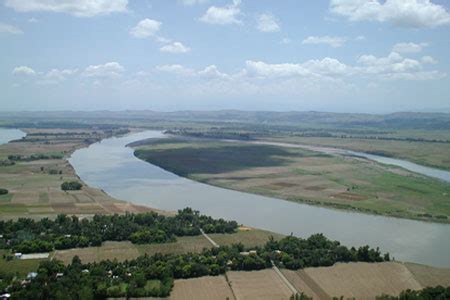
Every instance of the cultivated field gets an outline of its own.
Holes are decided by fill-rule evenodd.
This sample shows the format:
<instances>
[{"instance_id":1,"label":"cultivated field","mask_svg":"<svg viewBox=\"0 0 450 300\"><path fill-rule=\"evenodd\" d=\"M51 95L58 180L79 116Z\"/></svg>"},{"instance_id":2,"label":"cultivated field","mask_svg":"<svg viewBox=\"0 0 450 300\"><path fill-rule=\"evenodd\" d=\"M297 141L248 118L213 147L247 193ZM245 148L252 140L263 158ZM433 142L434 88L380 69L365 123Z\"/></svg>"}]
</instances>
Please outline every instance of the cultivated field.
<instances>
[{"instance_id":1,"label":"cultivated field","mask_svg":"<svg viewBox=\"0 0 450 300\"><path fill-rule=\"evenodd\" d=\"M221 245L230 245L234 244L241 243L246 247L252 247L264 245L268 241L271 236L276 240L283 238L283 235L267 231L250 228L242 227L244 228L240 228L238 232L234 234L208 234L208 236L212 238L217 244Z\"/></svg>"},{"instance_id":2,"label":"cultivated field","mask_svg":"<svg viewBox=\"0 0 450 300\"><path fill-rule=\"evenodd\" d=\"M85 263L99 262L106 259L112 260L117 259L118 261L122 261L129 260L137 258L140 254L138 250L135 245L130 242L126 241L120 242L108 242L110 241L102 243L104 244L100 247L93 247L79 248L64 250L56 250L53 259L61 260L66 264L71 264L73 256L78 256L84 264Z\"/></svg>"},{"instance_id":3,"label":"cultivated field","mask_svg":"<svg viewBox=\"0 0 450 300\"><path fill-rule=\"evenodd\" d=\"M353 157L333 156L307 150L274 146L205 140L179 139L175 138L152 142L148 145L139 146L135 152L138 157L175 173L196 180L221 187L294 201L379 214L410 218L431 220L441 222L450 222L450 185L430 178L416 175L400 168L381 165L371 161Z\"/></svg>"},{"instance_id":4,"label":"cultivated field","mask_svg":"<svg viewBox=\"0 0 450 300\"><path fill-rule=\"evenodd\" d=\"M266 270L246 272L228 272L227 275L233 291L237 299L243 300L247 299L270 300L288 300L292 295L292 293L287 286L272 269L266 269Z\"/></svg>"},{"instance_id":5,"label":"cultivated field","mask_svg":"<svg viewBox=\"0 0 450 300\"><path fill-rule=\"evenodd\" d=\"M405 265L408 269L414 276L415 278L423 287L440 285L445 286L450 286L450 269L446 269L430 267L428 266L410 263L405 263Z\"/></svg>"},{"instance_id":6,"label":"cultivated field","mask_svg":"<svg viewBox=\"0 0 450 300\"><path fill-rule=\"evenodd\" d=\"M224 300L228 299L230 300L234 299L232 291L226 280L225 276L209 276L205 277L191 279L175 280L174 287L169 298L167 299L174 300Z\"/></svg>"},{"instance_id":7,"label":"cultivated field","mask_svg":"<svg viewBox=\"0 0 450 300\"><path fill-rule=\"evenodd\" d=\"M116 259L119 261L129 260L145 254L152 255L157 253L168 254L180 254L192 252L200 252L205 248L211 248L212 244L202 235L194 236L177 237L177 241L172 243L152 244L133 244L127 241L119 242L111 242L113 241L104 242L102 246L96 247L79 248L66 250L59 250L55 251L54 258L62 261L66 264L70 263L75 255L79 256L83 263L96 262L107 259L111 260ZM221 245L230 245L234 243L241 243L247 246L260 246L266 243L270 235L280 238L282 236L265 231L254 229L248 231L241 231L231 234L214 234L208 235Z\"/></svg>"},{"instance_id":8,"label":"cultivated field","mask_svg":"<svg viewBox=\"0 0 450 300\"><path fill-rule=\"evenodd\" d=\"M332 299L332 297L338 297L362 299L373 299L382 294L393 295L397 295L402 291L407 289L418 290L428 286L436 286L446 280L442 273L438 276L430 278L429 272L439 272L439 269L428 267L430 269L419 269L414 273L405 265L401 263L391 262L386 263L359 263L337 264L331 267L308 268L296 271L285 270L281 271L298 290L315 299ZM424 286L418 278L426 277L428 280Z\"/></svg>"},{"instance_id":9,"label":"cultivated field","mask_svg":"<svg viewBox=\"0 0 450 300\"><path fill-rule=\"evenodd\" d=\"M90 143L107 136L104 132L84 129L79 130L45 129L40 130L34 129L28 129L29 135L19 142L0 145L0 161L8 161L9 155L18 155L26 157L37 155L56 156L52 159L42 159L17 161L12 165L0 165L0 188L5 188L9 190L9 194L0 196L0 218L5 219L9 218L26 217L37 218L55 215L61 213L83 215L131 212L148 211L149 209L114 199L102 191L86 186L80 191L74 191L66 192L61 190L61 184L65 181L80 181L71 165L66 160L75 149L85 147Z\"/></svg>"}]
</instances>

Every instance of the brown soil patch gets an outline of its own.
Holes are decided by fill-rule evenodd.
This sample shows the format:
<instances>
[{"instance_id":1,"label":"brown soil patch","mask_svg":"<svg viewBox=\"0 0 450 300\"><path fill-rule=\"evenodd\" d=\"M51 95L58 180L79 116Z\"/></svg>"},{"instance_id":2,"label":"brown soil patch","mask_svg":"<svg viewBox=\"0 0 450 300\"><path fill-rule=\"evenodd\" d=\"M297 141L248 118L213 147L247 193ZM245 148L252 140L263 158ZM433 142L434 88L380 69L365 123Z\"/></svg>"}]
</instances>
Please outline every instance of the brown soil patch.
<instances>
[{"instance_id":1,"label":"brown soil patch","mask_svg":"<svg viewBox=\"0 0 450 300\"><path fill-rule=\"evenodd\" d=\"M405 263L405 265L408 269L414 276L417 281L424 287L431 286L431 287L435 286L440 285L445 287L450 286L450 269L436 268L418 264L409 263Z\"/></svg>"},{"instance_id":2,"label":"brown soil patch","mask_svg":"<svg viewBox=\"0 0 450 300\"><path fill-rule=\"evenodd\" d=\"M347 200L356 201L360 201L367 200L368 198L367 196L356 194L348 192L344 192L342 193L334 194L333 197L334 197Z\"/></svg>"},{"instance_id":3,"label":"brown soil patch","mask_svg":"<svg viewBox=\"0 0 450 300\"><path fill-rule=\"evenodd\" d=\"M326 187L320 186L308 186L304 188L305 190L314 191L321 191L326 189Z\"/></svg>"},{"instance_id":4,"label":"brown soil patch","mask_svg":"<svg viewBox=\"0 0 450 300\"><path fill-rule=\"evenodd\" d=\"M416 280L413 275L403 264L394 262L388 262L386 263L359 263L337 264L331 267L308 268L304 270L300 270L299 276L303 279L301 272L305 272L311 280L327 294L334 297L338 297L362 299L374 299L381 294L394 295L398 295L402 291L407 289L418 290L423 288ZM312 289L316 292L318 289Z\"/></svg>"},{"instance_id":5,"label":"brown soil patch","mask_svg":"<svg viewBox=\"0 0 450 300\"><path fill-rule=\"evenodd\" d=\"M228 278L235 295L237 299L247 299L270 300L276 299L283 300L288 300L292 295L292 294L288 287L272 269L266 269L266 270L246 272L237 272L233 271L227 273Z\"/></svg>"},{"instance_id":6,"label":"brown soil patch","mask_svg":"<svg viewBox=\"0 0 450 300\"><path fill-rule=\"evenodd\" d=\"M175 280L173 289L169 298L169 299L174 300L215 300L234 299L231 289L228 284L226 280L225 276L208 276L204 277L191 279Z\"/></svg>"}]
</instances>

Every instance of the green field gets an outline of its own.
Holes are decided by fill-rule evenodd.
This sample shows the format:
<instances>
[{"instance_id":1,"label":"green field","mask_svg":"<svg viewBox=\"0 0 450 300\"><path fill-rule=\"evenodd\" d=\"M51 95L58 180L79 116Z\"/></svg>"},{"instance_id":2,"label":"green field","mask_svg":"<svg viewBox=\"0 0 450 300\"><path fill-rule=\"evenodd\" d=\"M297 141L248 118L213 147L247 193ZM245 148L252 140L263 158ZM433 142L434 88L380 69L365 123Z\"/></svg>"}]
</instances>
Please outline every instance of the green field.
<instances>
[{"instance_id":1,"label":"green field","mask_svg":"<svg viewBox=\"0 0 450 300\"><path fill-rule=\"evenodd\" d=\"M13 259L8 261L5 256L10 254L8 250L0 250L0 274L6 274L13 275L26 276L29 272L33 272L37 270L40 262L44 260L41 259L28 259L30 260Z\"/></svg>"},{"instance_id":2,"label":"green field","mask_svg":"<svg viewBox=\"0 0 450 300\"><path fill-rule=\"evenodd\" d=\"M360 211L370 213L441 222L450 222L450 185L446 183L414 174L400 168L381 165L367 160L340 156L332 156L302 149L263 145L252 145L236 142L225 142L205 140L174 139L153 141L148 145L138 147L135 153L137 157L180 175L209 184L236 190L275 197L292 201Z\"/></svg>"},{"instance_id":3,"label":"green field","mask_svg":"<svg viewBox=\"0 0 450 300\"><path fill-rule=\"evenodd\" d=\"M370 153L403 159L423 165L446 170L450 170L450 143L442 143L420 142L377 140L354 138L334 138L312 137L284 137L272 138L268 137L263 139L273 141L291 143L339 148L362 152Z\"/></svg>"}]
</instances>

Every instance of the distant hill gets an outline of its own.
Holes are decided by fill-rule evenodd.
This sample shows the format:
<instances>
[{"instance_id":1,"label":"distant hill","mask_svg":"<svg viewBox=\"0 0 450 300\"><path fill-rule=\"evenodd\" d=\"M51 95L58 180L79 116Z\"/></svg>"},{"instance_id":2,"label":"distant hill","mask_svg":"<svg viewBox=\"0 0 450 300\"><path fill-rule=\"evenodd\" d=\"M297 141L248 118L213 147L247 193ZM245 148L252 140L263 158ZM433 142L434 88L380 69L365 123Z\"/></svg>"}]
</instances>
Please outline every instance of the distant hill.
<instances>
[{"instance_id":1,"label":"distant hill","mask_svg":"<svg viewBox=\"0 0 450 300\"><path fill-rule=\"evenodd\" d=\"M144 124L159 121L225 123L231 122L253 124L326 127L342 128L357 127L401 129L429 129L450 130L450 113L435 113L401 112L383 115L377 114L345 113L317 112L313 111L303 112L293 111L285 112L255 111L222 110L218 111L188 111L166 112L144 111L121 111L117 112L105 111L94 111L90 112L72 111L38 112L0 112L0 121L5 124L26 122L39 123L62 121L66 122L95 123L101 123L105 124L128 120L139 121Z\"/></svg>"}]
</instances>

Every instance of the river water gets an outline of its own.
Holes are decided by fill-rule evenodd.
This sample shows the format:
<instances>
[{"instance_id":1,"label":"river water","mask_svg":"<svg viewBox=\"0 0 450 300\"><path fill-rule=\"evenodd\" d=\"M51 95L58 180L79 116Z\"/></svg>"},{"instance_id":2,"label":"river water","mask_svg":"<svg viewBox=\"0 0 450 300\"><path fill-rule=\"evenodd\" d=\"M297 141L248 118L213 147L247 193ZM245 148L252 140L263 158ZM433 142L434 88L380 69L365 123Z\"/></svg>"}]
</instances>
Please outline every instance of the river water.
<instances>
[{"instance_id":1,"label":"river water","mask_svg":"<svg viewBox=\"0 0 450 300\"><path fill-rule=\"evenodd\" d=\"M306 237L314 233L323 233L328 237L339 241L348 246L358 246L368 244L374 247L379 247L384 252L388 252L398 260L420 263L441 267L450 267L450 225L424 222L350 212L295 203L277 199L228 190L195 182L181 177L138 159L133 154L133 149L125 147L128 143L148 138L164 137L161 132L147 131L118 138L107 139L75 152L69 160L82 180L89 185L99 188L116 198L164 210L176 210L189 206L211 216L235 220L243 224L280 233Z\"/></svg>"},{"instance_id":2,"label":"river water","mask_svg":"<svg viewBox=\"0 0 450 300\"><path fill-rule=\"evenodd\" d=\"M4 144L9 142L10 141L18 139L20 139L26 135L27 134L22 131L17 129L12 129L0 128L0 144Z\"/></svg>"}]
</instances>

